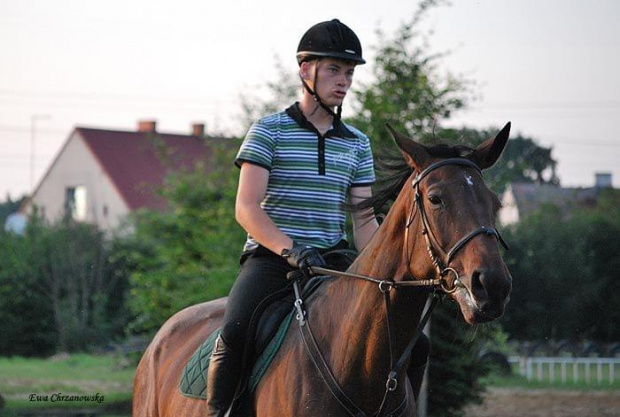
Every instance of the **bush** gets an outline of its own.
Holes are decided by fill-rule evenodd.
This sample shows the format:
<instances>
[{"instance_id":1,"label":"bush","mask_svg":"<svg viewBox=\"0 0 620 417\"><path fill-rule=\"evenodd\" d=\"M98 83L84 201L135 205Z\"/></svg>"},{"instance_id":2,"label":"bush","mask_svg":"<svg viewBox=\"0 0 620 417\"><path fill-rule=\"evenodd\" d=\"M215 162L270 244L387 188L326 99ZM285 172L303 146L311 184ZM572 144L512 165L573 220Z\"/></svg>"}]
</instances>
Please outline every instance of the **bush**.
<instances>
[{"instance_id":1,"label":"bush","mask_svg":"<svg viewBox=\"0 0 620 417\"><path fill-rule=\"evenodd\" d=\"M67 221L51 225L45 223L35 215L31 219L25 236L4 233L0 235L0 315L4 318L0 323L0 355L43 355L51 353L57 349L64 351L84 350L90 345L105 342L111 337L122 333L127 316L123 303L127 279L111 260L113 247L96 227Z\"/></svg>"},{"instance_id":2,"label":"bush","mask_svg":"<svg viewBox=\"0 0 620 417\"><path fill-rule=\"evenodd\" d=\"M0 355L19 355L28 356L51 353L55 349L57 339L55 330L51 305L39 283L35 267L31 261L32 257L31 248L25 238L6 233L0 232L0 318Z\"/></svg>"}]
</instances>

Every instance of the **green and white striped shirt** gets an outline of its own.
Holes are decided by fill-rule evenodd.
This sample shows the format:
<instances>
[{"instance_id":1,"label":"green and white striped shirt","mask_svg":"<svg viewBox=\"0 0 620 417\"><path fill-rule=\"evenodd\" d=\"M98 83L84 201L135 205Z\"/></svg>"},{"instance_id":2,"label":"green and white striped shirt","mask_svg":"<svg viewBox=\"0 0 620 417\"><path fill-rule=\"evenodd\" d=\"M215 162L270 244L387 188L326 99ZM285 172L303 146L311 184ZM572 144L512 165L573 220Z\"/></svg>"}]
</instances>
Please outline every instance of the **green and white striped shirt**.
<instances>
[{"instance_id":1,"label":"green and white striped shirt","mask_svg":"<svg viewBox=\"0 0 620 417\"><path fill-rule=\"evenodd\" d=\"M339 122L323 136L308 122L296 103L285 111L261 119L251 127L237 155L236 164L240 166L246 162L261 166L270 171L265 197L260 206L281 230L297 243L310 245L317 248L330 248L346 237L345 228L346 213L343 205L346 201L351 187L371 185L375 181L372 154L368 137L357 129ZM249 234L244 250L253 250L259 245Z\"/></svg>"}]
</instances>

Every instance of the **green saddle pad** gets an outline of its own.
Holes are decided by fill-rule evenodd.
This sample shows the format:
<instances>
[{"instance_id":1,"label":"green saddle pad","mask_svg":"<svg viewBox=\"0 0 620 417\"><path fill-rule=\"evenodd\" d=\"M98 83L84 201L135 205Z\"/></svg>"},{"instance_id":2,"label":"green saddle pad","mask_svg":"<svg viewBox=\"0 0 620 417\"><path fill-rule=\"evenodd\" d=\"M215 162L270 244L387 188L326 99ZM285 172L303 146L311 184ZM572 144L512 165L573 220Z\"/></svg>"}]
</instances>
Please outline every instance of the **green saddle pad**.
<instances>
[{"instance_id":1,"label":"green saddle pad","mask_svg":"<svg viewBox=\"0 0 620 417\"><path fill-rule=\"evenodd\" d=\"M219 327L202 343L191 357L183 371L179 385L180 392L187 397L206 399L207 376L211 355L217 338L222 331ZM248 383L249 392L253 393L262 377L268 368L277 352L282 344L289 326L294 316L295 310L292 310L285 318L274 336L257 359L252 369Z\"/></svg>"}]
</instances>

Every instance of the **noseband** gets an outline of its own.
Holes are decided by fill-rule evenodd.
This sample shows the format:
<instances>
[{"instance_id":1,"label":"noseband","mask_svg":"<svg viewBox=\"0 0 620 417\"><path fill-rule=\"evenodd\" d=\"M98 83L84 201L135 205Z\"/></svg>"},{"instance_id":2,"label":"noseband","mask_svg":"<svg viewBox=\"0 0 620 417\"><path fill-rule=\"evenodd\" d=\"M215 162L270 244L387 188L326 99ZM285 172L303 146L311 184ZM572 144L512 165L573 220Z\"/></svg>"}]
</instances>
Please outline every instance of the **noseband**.
<instances>
[{"instance_id":1,"label":"noseband","mask_svg":"<svg viewBox=\"0 0 620 417\"><path fill-rule=\"evenodd\" d=\"M481 226L467 234L458 241L447 251L442 248L430 227L420 192L420 184L423 179L433 171L443 166L450 165L455 165L474 168L482 175L481 169L473 162L464 158L450 158L432 164L420 172L412 181L412 187L415 191L414 202L410 214L406 223L405 236L405 246L407 254L407 262L410 274L413 279L413 274L411 271L412 253L410 253L409 236L409 230L414 220L416 213L419 212L422 220L422 234L425 239L429 256L439 275L440 286L443 291L447 293L452 293L456 291L458 287L463 287L458 271L450 266L450 264L455 254L477 235L482 234L490 236L495 236L504 248L508 249L508 246L495 227ZM451 289L448 285L446 278L450 273L454 275L454 279ZM436 255L439 251L441 256Z\"/></svg>"}]
</instances>

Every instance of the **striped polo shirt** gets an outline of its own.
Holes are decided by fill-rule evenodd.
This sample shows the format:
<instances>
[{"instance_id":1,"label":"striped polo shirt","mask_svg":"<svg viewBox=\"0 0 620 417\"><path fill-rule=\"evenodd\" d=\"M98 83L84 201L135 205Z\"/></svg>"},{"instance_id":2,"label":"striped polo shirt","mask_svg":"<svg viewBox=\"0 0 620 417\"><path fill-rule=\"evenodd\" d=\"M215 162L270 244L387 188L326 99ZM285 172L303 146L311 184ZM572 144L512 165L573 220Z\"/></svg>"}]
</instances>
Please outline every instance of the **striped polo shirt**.
<instances>
[{"instance_id":1,"label":"striped polo shirt","mask_svg":"<svg viewBox=\"0 0 620 417\"><path fill-rule=\"evenodd\" d=\"M265 197L260 206L281 230L297 243L310 245L317 248L329 248L346 238L345 227L346 213L343 205L346 201L351 187L371 185L375 180L372 155L368 137L356 129L339 121L324 135L320 134L301 112L298 102L285 111L262 118L250 128L236 158L237 167L246 162L263 167L270 172ZM249 234L244 250L253 250L259 245Z\"/></svg>"}]
</instances>

